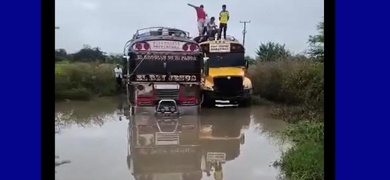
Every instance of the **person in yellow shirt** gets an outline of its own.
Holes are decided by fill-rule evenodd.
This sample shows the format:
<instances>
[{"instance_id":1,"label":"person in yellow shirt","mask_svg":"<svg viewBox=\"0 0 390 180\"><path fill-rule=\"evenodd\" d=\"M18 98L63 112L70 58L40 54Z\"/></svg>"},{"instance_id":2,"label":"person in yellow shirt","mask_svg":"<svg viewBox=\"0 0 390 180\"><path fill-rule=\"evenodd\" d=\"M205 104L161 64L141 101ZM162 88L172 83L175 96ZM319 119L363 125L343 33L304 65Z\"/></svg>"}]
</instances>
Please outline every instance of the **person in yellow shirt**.
<instances>
[{"instance_id":1,"label":"person in yellow shirt","mask_svg":"<svg viewBox=\"0 0 390 180\"><path fill-rule=\"evenodd\" d=\"M218 40L222 39L221 38L221 37L222 31L224 35L224 39L226 39L227 21L228 23L229 17L229 13L226 9L226 5L222 5L222 10L219 15L219 19L220 23L219 27Z\"/></svg>"}]
</instances>

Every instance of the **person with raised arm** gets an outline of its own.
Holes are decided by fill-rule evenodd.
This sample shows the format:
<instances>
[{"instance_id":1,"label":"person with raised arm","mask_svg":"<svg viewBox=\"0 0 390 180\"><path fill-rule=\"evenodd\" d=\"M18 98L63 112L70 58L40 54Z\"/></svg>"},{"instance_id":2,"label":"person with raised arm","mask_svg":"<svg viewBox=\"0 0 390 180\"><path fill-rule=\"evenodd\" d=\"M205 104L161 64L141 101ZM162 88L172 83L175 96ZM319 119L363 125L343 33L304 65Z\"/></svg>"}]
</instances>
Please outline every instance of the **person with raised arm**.
<instances>
[{"instance_id":1,"label":"person with raised arm","mask_svg":"<svg viewBox=\"0 0 390 180\"><path fill-rule=\"evenodd\" d=\"M195 8L197 15L197 27L199 32L199 36L200 36L204 35L202 34L205 26L205 20L207 15L205 11L204 12L204 7L205 6L201 5L199 7L188 3L188 6Z\"/></svg>"}]
</instances>

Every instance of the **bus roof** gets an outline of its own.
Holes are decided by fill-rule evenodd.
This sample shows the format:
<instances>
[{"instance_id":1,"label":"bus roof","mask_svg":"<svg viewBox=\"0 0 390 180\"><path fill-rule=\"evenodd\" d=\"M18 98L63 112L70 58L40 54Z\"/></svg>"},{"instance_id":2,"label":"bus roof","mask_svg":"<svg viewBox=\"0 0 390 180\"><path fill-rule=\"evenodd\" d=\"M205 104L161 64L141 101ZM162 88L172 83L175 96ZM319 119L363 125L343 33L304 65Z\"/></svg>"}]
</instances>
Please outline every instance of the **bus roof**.
<instances>
[{"instance_id":1,"label":"bus roof","mask_svg":"<svg viewBox=\"0 0 390 180\"><path fill-rule=\"evenodd\" d=\"M197 43L189 37L189 32L180 29L168 27L156 26L158 27L150 27L139 29L136 32L131 39L126 42L124 47L123 54L126 55L129 50L129 48L132 48L132 45L138 42L146 41L161 40L163 41L166 40L170 41L173 40L184 42L193 43Z\"/></svg>"}]
</instances>

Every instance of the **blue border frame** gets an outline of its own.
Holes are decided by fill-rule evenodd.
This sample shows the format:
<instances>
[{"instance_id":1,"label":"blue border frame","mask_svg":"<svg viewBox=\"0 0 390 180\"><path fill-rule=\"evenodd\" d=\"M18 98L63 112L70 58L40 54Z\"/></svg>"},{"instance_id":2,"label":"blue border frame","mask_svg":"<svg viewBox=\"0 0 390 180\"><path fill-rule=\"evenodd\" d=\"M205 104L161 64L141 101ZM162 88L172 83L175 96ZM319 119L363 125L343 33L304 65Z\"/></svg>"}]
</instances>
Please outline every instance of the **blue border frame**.
<instances>
[{"instance_id":1,"label":"blue border frame","mask_svg":"<svg viewBox=\"0 0 390 180\"><path fill-rule=\"evenodd\" d=\"M41 175L41 169L40 165L41 159L41 125L40 121L41 117L40 105L41 101L41 63L41 49L40 45L41 41L41 5L39 0L22 0L20 1L3 1L1 13L2 21L2 26L1 30L2 38L1 46L2 52L2 64L3 70L1 71L2 85L0 92L3 96L2 101L3 106L2 111L2 122L0 134L3 140L1 151L3 156L2 161L3 166L1 179L27 179L31 180L40 179Z\"/></svg>"},{"instance_id":2,"label":"blue border frame","mask_svg":"<svg viewBox=\"0 0 390 180\"><path fill-rule=\"evenodd\" d=\"M336 179L386 179L388 153L389 149L386 145L388 141L387 135L389 118L387 104L390 99L390 88L386 85L389 81L388 64L389 58L387 54L389 38L388 18L389 6L385 1L336 1ZM3 78L1 92L5 96L3 99L2 130L0 131L4 141L2 150L4 167L1 179L27 179L32 180L41 178L40 167L41 158L40 120L41 116L40 109L41 96L40 57L41 59L40 42L41 21L40 12L41 8L40 1L34 0L23 0L19 1L3 1L1 14L3 26L1 30L3 35L2 43L3 67L1 74Z\"/></svg>"},{"instance_id":3,"label":"blue border frame","mask_svg":"<svg viewBox=\"0 0 390 180\"><path fill-rule=\"evenodd\" d=\"M336 179L341 180L345 179L356 180L361 179L365 180L388 179L388 163L390 159L388 141L389 143L389 113L390 89L388 85L390 81L389 66L390 58L388 54L389 44L389 6L388 1L342 1L340 0L336 2Z\"/></svg>"}]
</instances>

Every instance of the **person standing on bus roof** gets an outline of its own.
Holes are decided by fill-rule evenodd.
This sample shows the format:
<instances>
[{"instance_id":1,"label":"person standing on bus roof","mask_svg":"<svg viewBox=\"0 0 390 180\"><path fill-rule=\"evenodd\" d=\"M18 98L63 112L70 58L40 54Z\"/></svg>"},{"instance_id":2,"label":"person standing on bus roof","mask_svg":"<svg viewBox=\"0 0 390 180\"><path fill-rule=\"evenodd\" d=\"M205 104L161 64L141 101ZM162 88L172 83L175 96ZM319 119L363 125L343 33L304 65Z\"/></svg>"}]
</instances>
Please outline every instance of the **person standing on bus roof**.
<instances>
[{"instance_id":1,"label":"person standing on bus roof","mask_svg":"<svg viewBox=\"0 0 390 180\"><path fill-rule=\"evenodd\" d=\"M204 29L205 25L205 20L207 15L205 11L204 12L204 7L205 6L201 5L198 7L188 3L189 6L195 8L197 15L197 27L199 32L199 36L202 36L202 33Z\"/></svg>"},{"instance_id":2,"label":"person standing on bus roof","mask_svg":"<svg viewBox=\"0 0 390 180\"><path fill-rule=\"evenodd\" d=\"M228 23L229 17L229 13L226 9L226 5L222 5L222 10L219 15L220 26L219 27L218 40L222 39L221 38L221 37L222 31L224 35L224 39L226 39L227 21Z\"/></svg>"}]
</instances>

